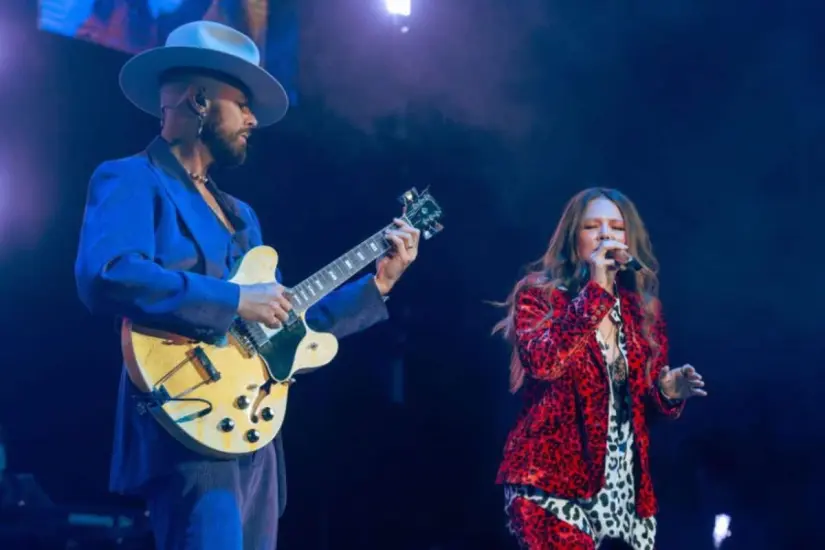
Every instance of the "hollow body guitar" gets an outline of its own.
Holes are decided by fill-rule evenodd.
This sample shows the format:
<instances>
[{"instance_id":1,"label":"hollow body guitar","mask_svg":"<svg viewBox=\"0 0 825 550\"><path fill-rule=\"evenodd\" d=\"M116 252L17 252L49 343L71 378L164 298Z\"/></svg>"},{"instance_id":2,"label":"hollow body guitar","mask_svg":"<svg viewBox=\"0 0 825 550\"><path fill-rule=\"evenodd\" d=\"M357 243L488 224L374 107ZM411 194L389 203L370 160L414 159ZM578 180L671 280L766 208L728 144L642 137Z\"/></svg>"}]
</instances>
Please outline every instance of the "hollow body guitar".
<instances>
[{"instance_id":1,"label":"hollow body guitar","mask_svg":"<svg viewBox=\"0 0 825 550\"><path fill-rule=\"evenodd\" d=\"M305 322L306 311L321 299L388 251L391 244L384 238L386 227L288 291L293 305L289 321L276 330L237 317L221 342L208 343L135 325L127 320L122 324L121 345L129 378L142 393L138 406L142 412L150 412L171 435L190 449L209 456L231 457L256 451L271 442L279 432L285 419L289 390L296 374L323 366L331 362L337 353L338 343L334 335L313 331ZM441 209L427 191L420 193L413 188L399 198L405 206L404 219L427 239L440 232ZM247 252L238 264L229 280L241 285L274 282L278 253L269 246L258 246Z\"/></svg>"}]
</instances>

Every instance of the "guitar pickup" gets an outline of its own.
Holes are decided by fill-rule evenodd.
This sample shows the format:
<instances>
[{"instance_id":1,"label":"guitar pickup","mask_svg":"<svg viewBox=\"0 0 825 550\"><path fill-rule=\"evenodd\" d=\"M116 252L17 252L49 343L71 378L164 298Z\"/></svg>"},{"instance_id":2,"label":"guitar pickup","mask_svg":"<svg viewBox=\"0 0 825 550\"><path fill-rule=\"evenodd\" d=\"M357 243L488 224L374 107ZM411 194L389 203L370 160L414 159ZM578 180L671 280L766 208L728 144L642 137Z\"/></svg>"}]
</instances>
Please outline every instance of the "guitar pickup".
<instances>
[{"instance_id":1,"label":"guitar pickup","mask_svg":"<svg viewBox=\"0 0 825 550\"><path fill-rule=\"evenodd\" d=\"M216 382L221 379L221 375L209 358L204 350L200 346L196 346L191 350L194 357L200 364L212 382Z\"/></svg>"}]
</instances>

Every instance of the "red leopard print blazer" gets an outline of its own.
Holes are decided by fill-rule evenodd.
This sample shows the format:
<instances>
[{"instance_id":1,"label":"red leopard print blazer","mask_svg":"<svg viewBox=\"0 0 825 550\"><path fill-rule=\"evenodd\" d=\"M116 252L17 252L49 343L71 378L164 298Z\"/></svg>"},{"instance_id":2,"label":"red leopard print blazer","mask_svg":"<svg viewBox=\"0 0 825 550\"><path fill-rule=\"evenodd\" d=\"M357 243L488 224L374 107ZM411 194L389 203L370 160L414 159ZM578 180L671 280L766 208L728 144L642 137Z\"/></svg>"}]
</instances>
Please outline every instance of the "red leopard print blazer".
<instances>
[{"instance_id":1,"label":"red leopard print blazer","mask_svg":"<svg viewBox=\"0 0 825 550\"><path fill-rule=\"evenodd\" d=\"M613 305L615 299L596 283L589 282L575 298L557 289L549 293L529 284L517 294L515 321L517 350L526 374L523 390L523 407L505 445L503 461L498 472L497 483L532 485L560 498L578 499L593 497L604 484L609 397L609 388L605 365L594 331ZM626 340L632 408L632 422L635 436L634 451L637 514L642 518L656 514L657 505L650 477L648 415L657 412L676 419L682 413L684 402L672 405L662 398L655 383L647 385L644 367L652 351L641 331L642 316L640 300L636 294L622 289L619 293ZM651 380L656 381L668 357L668 344L662 315L652 328L652 336L661 348L651 368ZM553 315L545 320L552 307Z\"/></svg>"}]
</instances>

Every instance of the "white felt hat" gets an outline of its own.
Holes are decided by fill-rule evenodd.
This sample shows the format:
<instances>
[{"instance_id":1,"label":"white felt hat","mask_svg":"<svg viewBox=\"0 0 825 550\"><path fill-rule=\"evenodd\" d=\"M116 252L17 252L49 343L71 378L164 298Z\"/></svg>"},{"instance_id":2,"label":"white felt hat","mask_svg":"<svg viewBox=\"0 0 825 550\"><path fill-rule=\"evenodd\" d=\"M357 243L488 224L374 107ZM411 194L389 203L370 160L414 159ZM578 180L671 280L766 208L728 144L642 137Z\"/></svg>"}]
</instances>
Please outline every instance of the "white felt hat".
<instances>
[{"instance_id":1,"label":"white felt hat","mask_svg":"<svg viewBox=\"0 0 825 550\"><path fill-rule=\"evenodd\" d=\"M151 49L134 56L124 64L120 73L120 86L126 97L140 109L159 118L161 114L160 95L160 76L170 69L206 69L224 74L238 81L245 86L250 95L249 105L260 126L266 126L276 123L286 114L289 104L288 96L280 82L260 66L260 54L257 46L252 39L231 27L210 21L196 21L179 26L169 34L164 46Z\"/></svg>"}]
</instances>

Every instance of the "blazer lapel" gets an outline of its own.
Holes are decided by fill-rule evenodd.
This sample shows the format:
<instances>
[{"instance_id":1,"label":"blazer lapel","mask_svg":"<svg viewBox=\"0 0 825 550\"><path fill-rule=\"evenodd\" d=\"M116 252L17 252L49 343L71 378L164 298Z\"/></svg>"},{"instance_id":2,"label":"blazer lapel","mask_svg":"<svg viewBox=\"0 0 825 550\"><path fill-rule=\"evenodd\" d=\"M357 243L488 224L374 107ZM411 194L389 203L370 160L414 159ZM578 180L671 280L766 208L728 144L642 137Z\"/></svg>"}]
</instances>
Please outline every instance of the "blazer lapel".
<instances>
[{"instance_id":1,"label":"blazer lapel","mask_svg":"<svg viewBox=\"0 0 825 550\"><path fill-rule=\"evenodd\" d=\"M237 199L222 191L210 181L209 187L225 214L229 219L235 229L234 239L237 245L245 252L249 250L250 246L250 242L249 229L252 227L239 206Z\"/></svg>"},{"instance_id":2,"label":"blazer lapel","mask_svg":"<svg viewBox=\"0 0 825 550\"><path fill-rule=\"evenodd\" d=\"M169 148L168 143L161 138L156 138L148 148L147 152L161 182L178 210L180 217L205 259L205 274L223 278L226 270L226 260L230 236L228 231L203 198Z\"/></svg>"},{"instance_id":3,"label":"blazer lapel","mask_svg":"<svg viewBox=\"0 0 825 550\"><path fill-rule=\"evenodd\" d=\"M591 331L586 337L587 341L587 346L595 361L601 373L605 373L606 363L605 365L604 355L599 345L598 340L595 334L595 331Z\"/></svg>"},{"instance_id":4,"label":"blazer lapel","mask_svg":"<svg viewBox=\"0 0 825 550\"><path fill-rule=\"evenodd\" d=\"M644 360L649 354L649 346L645 340L641 329L642 317L642 312L638 300L638 296L631 292L620 288L620 296L623 321L625 325L625 336L626 340L629 374L632 379L638 379L643 374L645 367Z\"/></svg>"}]
</instances>

